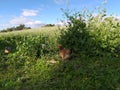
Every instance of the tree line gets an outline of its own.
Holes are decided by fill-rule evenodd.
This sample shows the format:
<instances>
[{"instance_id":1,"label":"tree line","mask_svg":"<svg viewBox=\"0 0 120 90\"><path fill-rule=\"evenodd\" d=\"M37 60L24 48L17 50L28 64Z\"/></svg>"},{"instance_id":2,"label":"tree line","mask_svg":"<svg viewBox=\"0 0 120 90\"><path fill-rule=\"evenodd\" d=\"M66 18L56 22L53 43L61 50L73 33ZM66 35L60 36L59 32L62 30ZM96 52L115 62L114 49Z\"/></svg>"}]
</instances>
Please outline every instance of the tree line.
<instances>
[{"instance_id":1,"label":"tree line","mask_svg":"<svg viewBox=\"0 0 120 90\"><path fill-rule=\"evenodd\" d=\"M19 26L8 28L0 31L1 32L6 32L17 31L25 29L31 29L31 27L27 27L23 24L20 24Z\"/></svg>"}]
</instances>

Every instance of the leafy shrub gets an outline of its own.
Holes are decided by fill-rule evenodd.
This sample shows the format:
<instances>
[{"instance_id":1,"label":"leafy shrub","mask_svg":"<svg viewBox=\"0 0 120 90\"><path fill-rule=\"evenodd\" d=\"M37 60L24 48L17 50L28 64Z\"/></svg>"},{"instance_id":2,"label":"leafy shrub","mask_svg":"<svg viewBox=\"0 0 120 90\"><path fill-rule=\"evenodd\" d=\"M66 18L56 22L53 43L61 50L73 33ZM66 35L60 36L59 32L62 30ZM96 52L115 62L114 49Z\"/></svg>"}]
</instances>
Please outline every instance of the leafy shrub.
<instances>
[{"instance_id":1,"label":"leafy shrub","mask_svg":"<svg viewBox=\"0 0 120 90\"><path fill-rule=\"evenodd\" d=\"M67 14L69 13L65 13L66 16L69 22L68 23L66 30L61 30L61 34L58 40L58 43L63 45L63 46L67 48L71 48L74 52L81 53L85 54L89 56L93 55L96 56L102 55L102 56L107 54L109 55L113 55L115 52L115 47L118 46L120 39L120 25L119 21L115 18L111 17L106 17L106 14L103 10L103 12L99 14L96 16L91 15L86 15L87 17L85 18L85 14L77 13L76 13L72 15Z\"/></svg>"},{"instance_id":2,"label":"leafy shrub","mask_svg":"<svg viewBox=\"0 0 120 90\"><path fill-rule=\"evenodd\" d=\"M51 37L47 35L43 34L38 34L40 35L35 36L37 35L29 35L25 36L19 35L14 36L2 37L0 39L0 46L1 44L0 51L1 55L4 55L4 51L5 47L9 47L8 46L12 48L12 51L10 55L12 55L9 57L13 58L20 57L22 56L24 59L24 57L27 58L25 57L34 58L39 58L46 55L50 54L54 54L56 51L56 41L55 41L56 39L53 40L54 37Z\"/></svg>"},{"instance_id":3,"label":"leafy shrub","mask_svg":"<svg viewBox=\"0 0 120 90\"><path fill-rule=\"evenodd\" d=\"M38 34L36 35L29 35L25 36L25 35L6 36L0 37L0 64L1 62L0 67L1 67L0 70L7 69L19 69L23 67L28 67L32 64L36 62L34 61L41 58L44 58L49 57L56 53L57 49L56 50L57 46L56 43L56 39L52 39L55 37L51 37L45 34ZM8 46L12 48L11 52L9 54L5 54L4 51L5 47L9 47Z\"/></svg>"},{"instance_id":4,"label":"leafy shrub","mask_svg":"<svg viewBox=\"0 0 120 90\"><path fill-rule=\"evenodd\" d=\"M67 29L65 30L61 30L61 34L58 40L58 42L64 46L64 47L72 49L75 53L83 53L88 55L93 54L94 51L96 50L93 50L97 48L93 46L95 46L95 42L92 36L87 29L86 23L82 15L83 14L76 13L75 14L70 16L67 14L66 15L69 20L67 27Z\"/></svg>"},{"instance_id":5,"label":"leafy shrub","mask_svg":"<svg viewBox=\"0 0 120 90\"><path fill-rule=\"evenodd\" d=\"M106 16L108 17L106 17L105 13L101 14L100 14L93 18L89 21L88 29L90 30L92 35L93 35L95 40L99 45L98 45L101 50L108 53L108 52L112 54L113 55L115 55L115 51L117 51L115 49L119 46L120 38L120 31L119 20L115 19L117 18L111 16L111 17Z\"/></svg>"}]
</instances>

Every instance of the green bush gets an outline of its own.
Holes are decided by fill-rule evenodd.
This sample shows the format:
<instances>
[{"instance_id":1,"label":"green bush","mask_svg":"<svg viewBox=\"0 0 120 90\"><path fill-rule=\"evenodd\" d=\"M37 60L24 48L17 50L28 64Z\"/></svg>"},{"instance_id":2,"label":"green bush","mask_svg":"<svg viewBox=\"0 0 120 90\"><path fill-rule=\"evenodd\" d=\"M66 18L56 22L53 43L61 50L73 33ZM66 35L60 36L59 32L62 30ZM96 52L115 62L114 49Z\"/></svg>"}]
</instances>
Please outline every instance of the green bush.
<instances>
[{"instance_id":1,"label":"green bush","mask_svg":"<svg viewBox=\"0 0 120 90\"><path fill-rule=\"evenodd\" d=\"M88 55L93 54L94 50L95 51L94 49L96 49L95 44L94 46L95 42L93 38L91 34L90 36L90 32L86 29L88 29L86 25L86 23L82 15L83 14L75 13L75 14L70 16L71 15L67 14L66 15L69 21L67 27L67 29L65 30L61 30L61 34L58 40L59 43L64 47L72 49L74 53L79 53L77 54L81 53L86 54Z\"/></svg>"},{"instance_id":2,"label":"green bush","mask_svg":"<svg viewBox=\"0 0 120 90\"><path fill-rule=\"evenodd\" d=\"M104 14L99 14L95 17L91 19L88 23L89 23L88 28L91 32L90 32L94 37L95 41L98 43L99 49L100 47L102 51L101 54L104 50L104 52L111 53L111 55L115 55L117 54L118 56L118 53L115 53L115 52L118 46L119 49L120 35L120 28L119 24L120 24L119 20L118 20L114 17L110 16L112 17L107 17L109 16L105 17L107 16L103 13Z\"/></svg>"},{"instance_id":3,"label":"green bush","mask_svg":"<svg viewBox=\"0 0 120 90\"><path fill-rule=\"evenodd\" d=\"M80 13L76 13L72 15L65 13L66 16L68 20L69 21L66 29L61 30L61 34L58 40L58 43L62 45L63 45L63 47L72 49L74 52L80 54L80 53L85 54L89 56L102 56L107 54L110 55L115 55L115 51L116 47L118 47L120 39L120 25L119 20L115 19L117 18L110 17L106 17L106 13L104 12L102 13L101 13L96 16L94 16L90 14L88 15ZM87 16L86 18L84 17Z\"/></svg>"},{"instance_id":4,"label":"green bush","mask_svg":"<svg viewBox=\"0 0 120 90\"><path fill-rule=\"evenodd\" d=\"M54 38L52 37L47 36L49 35L40 34L39 35L35 36L37 35L26 35L28 36L22 35L8 36L4 37L0 37L0 46L1 44L0 51L0 57L1 67L3 68L7 67L11 67L18 68L24 66L25 63L27 62L31 62L35 60L43 57L48 56L55 54L57 50L56 48L57 44L56 46L56 41L52 39ZM5 54L4 51L5 47L9 47L7 46L11 47L11 52L9 54Z\"/></svg>"}]
</instances>

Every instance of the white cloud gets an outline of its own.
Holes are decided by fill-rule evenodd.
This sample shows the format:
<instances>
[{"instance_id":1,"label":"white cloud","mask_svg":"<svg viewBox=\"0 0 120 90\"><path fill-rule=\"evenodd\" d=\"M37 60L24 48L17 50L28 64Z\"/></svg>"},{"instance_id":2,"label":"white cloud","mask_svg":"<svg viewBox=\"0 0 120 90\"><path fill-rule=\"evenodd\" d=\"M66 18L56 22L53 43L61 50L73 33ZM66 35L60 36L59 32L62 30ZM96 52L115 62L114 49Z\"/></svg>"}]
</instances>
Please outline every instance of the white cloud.
<instances>
[{"instance_id":1,"label":"white cloud","mask_svg":"<svg viewBox=\"0 0 120 90\"><path fill-rule=\"evenodd\" d=\"M16 17L14 18L10 21L9 22L10 25L12 26L16 26L21 24L25 24L27 26L34 28L35 27L39 27L43 25L44 24L40 21L31 19L21 16L20 17Z\"/></svg>"},{"instance_id":2,"label":"white cloud","mask_svg":"<svg viewBox=\"0 0 120 90\"><path fill-rule=\"evenodd\" d=\"M33 28L39 27L45 25L45 24L40 21L36 20L28 22L24 25L29 26Z\"/></svg>"},{"instance_id":3,"label":"white cloud","mask_svg":"<svg viewBox=\"0 0 120 90\"><path fill-rule=\"evenodd\" d=\"M22 16L18 17L16 17L12 19L9 23L15 25L26 23L32 20L27 18L26 18Z\"/></svg>"},{"instance_id":4,"label":"white cloud","mask_svg":"<svg viewBox=\"0 0 120 90\"><path fill-rule=\"evenodd\" d=\"M0 24L0 29L11 28L9 27L17 26L21 24L25 24L25 26L33 28L40 27L46 24L44 24L44 23L39 20L34 19L31 17L28 16L33 16L37 17L39 13L39 11L41 11L43 7L41 6L40 8L34 9L23 9L19 16L15 16L17 17L13 16L9 17L11 16L8 17L13 18L9 21L7 22L9 23L4 24ZM1 16L0 14L0 18L3 19L4 16Z\"/></svg>"},{"instance_id":5,"label":"white cloud","mask_svg":"<svg viewBox=\"0 0 120 90\"><path fill-rule=\"evenodd\" d=\"M63 4L64 2L64 0L55 0L53 1L57 4Z\"/></svg>"},{"instance_id":6,"label":"white cloud","mask_svg":"<svg viewBox=\"0 0 120 90\"><path fill-rule=\"evenodd\" d=\"M62 20L60 21L56 21L58 22L54 25L63 26L64 26L68 24L68 21L66 20Z\"/></svg>"},{"instance_id":7,"label":"white cloud","mask_svg":"<svg viewBox=\"0 0 120 90\"><path fill-rule=\"evenodd\" d=\"M120 20L120 16L116 16L116 14L114 17Z\"/></svg>"},{"instance_id":8,"label":"white cloud","mask_svg":"<svg viewBox=\"0 0 120 90\"><path fill-rule=\"evenodd\" d=\"M30 9L32 10L27 9L23 9L22 14L22 16L37 16L37 15L39 11L40 10L34 10Z\"/></svg>"}]
</instances>

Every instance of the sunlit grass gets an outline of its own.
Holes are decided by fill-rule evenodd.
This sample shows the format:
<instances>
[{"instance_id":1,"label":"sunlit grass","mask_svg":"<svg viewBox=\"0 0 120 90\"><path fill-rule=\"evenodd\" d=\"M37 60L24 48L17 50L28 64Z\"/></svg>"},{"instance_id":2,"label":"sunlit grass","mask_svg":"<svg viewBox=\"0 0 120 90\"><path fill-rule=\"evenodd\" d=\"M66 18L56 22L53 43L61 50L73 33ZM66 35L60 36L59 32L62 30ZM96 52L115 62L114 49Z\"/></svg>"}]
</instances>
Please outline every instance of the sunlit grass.
<instances>
[{"instance_id":1,"label":"sunlit grass","mask_svg":"<svg viewBox=\"0 0 120 90\"><path fill-rule=\"evenodd\" d=\"M16 31L8 32L2 32L1 31L0 36L9 36L22 35L31 35L29 34L33 35L37 35L42 33L43 34L52 35L50 36L54 35L53 36L56 34L59 34L60 31L58 26L54 26L56 27L46 27L36 28L25 30ZM61 27L59 28L63 28L65 27Z\"/></svg>"}]
</instances>

